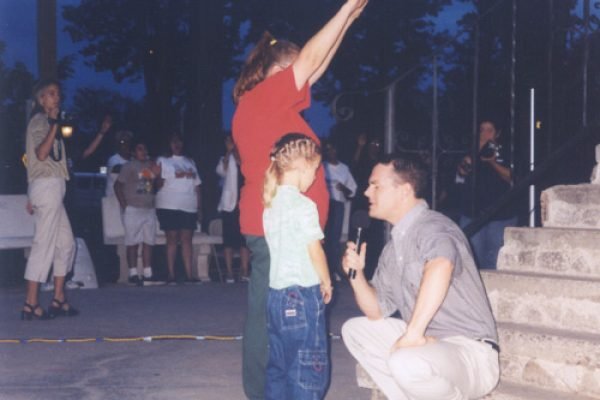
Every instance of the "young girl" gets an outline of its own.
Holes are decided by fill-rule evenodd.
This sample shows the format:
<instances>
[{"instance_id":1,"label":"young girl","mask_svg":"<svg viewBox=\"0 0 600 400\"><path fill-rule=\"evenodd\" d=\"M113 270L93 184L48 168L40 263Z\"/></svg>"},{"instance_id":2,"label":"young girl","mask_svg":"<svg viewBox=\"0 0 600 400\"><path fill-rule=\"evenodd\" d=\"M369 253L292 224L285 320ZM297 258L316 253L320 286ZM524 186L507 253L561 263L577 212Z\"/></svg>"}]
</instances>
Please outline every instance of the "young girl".
<instances>
[{"instance_id":1,"label":"young girl","mask_svg":"<svg viewBox=\"0 0 600 400\"><path fill-rule=\"evenodd\" d=\"M263 176L269 164L269 152L273 143L289 132L303 133L318 142L317 137L300 113L310 106L310 88L326 71L348 29L365 8L368 0L346 0L335 15L301 48L293 43L275 38L266 32L249 55L234 89L233 97L237 106L232 122L232 134L240 155L241 168L245 181L240 194L240 225L251 253L251 274L248 291L248 314L244 331L242 369L245 395L251 400L264 400L265 374L268 346L265 312L269 272L269 255L263 232L261 195ZM317 204L321 226L325 225L329 200L323 169L319 167L315 183L306 195Z\"/></svg>"},{"instance_id":2,"label":"young girl","mask_svg":"<svg viewBox=\"0 0 600 400\"><path fill-rule=\"evenodd\" d=\"M321 157L319 147L315 141L303 134L291 133L281 138L275 145L271 153L271 163L265 175L263 194L265 209L263 215L263 225L270 254L270 270L267 309L269 356L266 373L265 399L319 399L323 397L329 379L329 367L324 307L331 300L332 288L325 256L320 241L324 236L320 227L316 204L302 193L306 192L315 180Z\"/></svg>"}]
</instances>

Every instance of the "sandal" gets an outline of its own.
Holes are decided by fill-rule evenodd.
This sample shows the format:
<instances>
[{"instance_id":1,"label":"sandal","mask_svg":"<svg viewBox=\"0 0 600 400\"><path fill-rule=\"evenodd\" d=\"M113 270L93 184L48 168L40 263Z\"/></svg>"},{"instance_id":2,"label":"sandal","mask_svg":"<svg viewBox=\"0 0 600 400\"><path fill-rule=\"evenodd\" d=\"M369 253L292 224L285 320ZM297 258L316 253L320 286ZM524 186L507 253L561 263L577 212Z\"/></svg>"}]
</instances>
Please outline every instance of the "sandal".
<instances>
[{"instance_id":1,"label":"sandal","mask_svg":"<svg viewBox=\"0 0 600 400\"><path fill-rule=\"evenodd\" d=\"M52 318L58 316L62 316L71 317L79 315L79 311L73 307L69 305L66 300L62 302L55 298L54 298L51 304L48 309L48 315ZM55 306L56 303L59 306ZM66 305L69 308L65 308Z\"/></svg>"},{"instance_id":2,"label":"sandal","mask_svg":"<svg viewBox=\"0 0 600 400\"><path fill-rule=\"evenodd\" d=\"M21 320L30 320L34 319L43 320L47 320L53 318L38 304L34 305L28 304L26 301L24 304L24 308L28 308L30 310L23 309L21 312ZM41 314L37 314L34 312L38 309L41 309Z\"/></svg>"}]
</instances>

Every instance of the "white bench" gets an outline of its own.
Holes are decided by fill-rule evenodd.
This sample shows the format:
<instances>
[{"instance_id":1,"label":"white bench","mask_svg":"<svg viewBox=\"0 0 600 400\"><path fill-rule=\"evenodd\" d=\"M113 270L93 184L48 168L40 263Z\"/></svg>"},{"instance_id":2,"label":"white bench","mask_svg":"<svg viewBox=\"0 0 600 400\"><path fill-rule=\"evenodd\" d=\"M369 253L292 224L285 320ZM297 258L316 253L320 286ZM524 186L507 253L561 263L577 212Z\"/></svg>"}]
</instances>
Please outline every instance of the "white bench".
<instances>
[{"instance_id":1,"label":"white bench","mask_svg":"<svg viewBox=\"0 0 600 400\"><path fill-rule=\"evenodd\" d=\"M33 242L35 218L26 211L26 207L28 200L27 195L23 194L21 195L0 195L0 250L17 249L24 249L24 257L28 257ZM74 261L73 270L74 274L72 280L79 283L81 288L97 288L98 286L95 272L89 252L84 240L80 238L76 238L76 253Z\"/></svg>"},{"instance_id":2,"label":"white bench","mask_svg":"<svg viewBox=\"0 0 600 400\"><path fill-rule=\"evenodd\" d=\"M115 196L102 197L102 217L103 237L105 245L117 245L117 250L120 261L120 269L119 282L124 283L128 281L128 268L126 250L124 243L124 228L122 223L120 207L118 201ZM194 234L192 241L193 247L193 256L194 264L192 269L193 277L202 280L209 280L208 268L209 266L209 258L214 252L214 246L223 243L222 236L214 235L209 235L198 230ZM157 226L156 245L163 245L167 242L164 232L159 229L157 219L156 222Z\"/></svg>"},{"instance_id":3,"label":"white bench","mask_svg":"<svg viewBox=\"0 0 600 400\"><path fill-rule=\"evenodd\" d=\"M28 199L27 195L0 195L0 250L13 249L24 249L28 251L32 244L34 232L34 217L26 212L26 206Z\"/></svg>"}]
</instances>

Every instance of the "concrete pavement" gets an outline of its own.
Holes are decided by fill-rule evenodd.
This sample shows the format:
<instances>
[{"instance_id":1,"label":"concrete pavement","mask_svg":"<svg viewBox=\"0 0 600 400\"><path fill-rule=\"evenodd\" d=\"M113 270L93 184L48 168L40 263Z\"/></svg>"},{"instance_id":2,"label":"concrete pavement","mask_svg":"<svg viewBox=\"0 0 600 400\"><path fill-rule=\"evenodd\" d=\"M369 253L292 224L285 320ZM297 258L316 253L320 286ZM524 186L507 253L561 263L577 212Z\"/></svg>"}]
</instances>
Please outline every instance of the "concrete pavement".
<instances>
[{"instance_id":1,"label":"concrete pavement","mask_svg":"<svg viewBox=\"0 0 600 400\"><path fill-rule=\"evenodd\" d=\"M156 340L149 342L33 343L22 344L0 343L0 400L49 400L116 399L165 400L169 399L231 400L244 399L241 378L241 341ZM72 290L68 292L69 300L82 311L80 316L72 318L59 318L49 321L20 321L20 311L24 297L24 288L0 289L0 339L63 338L119 338L167 335L215 335L234 336L241 335L246 311L247 286L243 284L204 283L200 285L154 286L140 288L121 285L115 285L93 290ZM326 399L370 399L370 391L356 387L355 363L340 339L333 339L331 343L332 379ZM330 332L339 335L342 323L348 318L359 314L349 287L344 284L336 288L336 298L330 309ZM41 303L45 308L51 300L51 293L42 293Z\"/></svg>"}]
</instances>

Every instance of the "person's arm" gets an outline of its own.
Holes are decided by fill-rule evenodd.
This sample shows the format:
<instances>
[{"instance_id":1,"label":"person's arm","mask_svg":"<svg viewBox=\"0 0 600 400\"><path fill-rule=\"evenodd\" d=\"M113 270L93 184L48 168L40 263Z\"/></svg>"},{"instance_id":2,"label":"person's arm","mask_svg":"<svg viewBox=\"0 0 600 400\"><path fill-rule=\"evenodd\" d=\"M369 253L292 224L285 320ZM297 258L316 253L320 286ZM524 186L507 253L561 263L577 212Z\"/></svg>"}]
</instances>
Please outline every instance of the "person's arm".
<instances>
[{"instance_id":1,"label":"person's arm","mask_svg":"<svg viewBox=\"0 0 600 400\"><path fill-rule=\"evenodd\" d=\"M121 209L121 210L125 210L126 206L127 206L124 194L123 185L124 185L121 181L116 180L113 187L114 188L114 192L120 205Z\"/></svg>"},{"instance_id":2,"label":"person's arm","mask_svg":"<svg viewBox=\"0 0 600 400\"><path fill-rule=\"evenodd\" d=\"M100 129L96 135L94 139L90 144L84 151L81 158L85 159L94 153L97 149L106 134L110 128L112 124L112 118L108 116L105 116L102 122Z\"/></svg>"},{"instance_id":3,"label":"person's arm","mask_svg":"<svg viewBox=\"0 0 600 400\"><path fill-rule=\"evenodd\" d=\"M422 346L433 339L425 337L425 331L434 316L443 302L449 289L454 267L450 260L442 257L438 257L429 261L425 265L423 275L412 316L407 325L406 333L392 346L392 351L400 348L407 347Z\"/></svg>"},{"instance_id":4,"label":"person's arm","mask_svg":"<svg viewBox=\"0 0 600 400\"><path fill-rule=\"evenodd\" d=\"M510 168L504 166L497 162L498 161L494 158L488 160L486 159L481 159L484 161L488 162L499 176L503 180L510 184L511 182L512 184L512 172Z\"/></svg>"},{"instance_id":5,"label":"person's arm","mask_svg":"<svg viewBox=\"0 0 600 400\"><path fill-rule=\"evenodd\" d=\"M356 251L356 244L352 242L347 242L347 248L342 261L344 272L348 275L350 269L356 270L356 277L348 279L353 289L357 304L361 310L369 319L374 320L384 318L378 301L375 288L369 284L364 273L365 259L367 244L363 243L360 248L360 255Z\"/></svg>"},{"instance_id":6,"label":"person's arm","mask_svg":"<svg viewBox=\"0 0 600 400\"><path fill-rule=\"evenodd\" d=\"M58 130L58 123L51 123L48 131L42 142L36 147L35 152L37 158L41 161L45 161L48 157L50 152L53 148L54 143ZM56 120L58 113L58 108L50 111L48 117L52 119Z\"/></svg>"},{"instance_id":7,"label":"person's arm","mask_svg":"<svg viewBox=\"0 0 600 400\"><path fill-rule=\"evenodd\" d=\"M324 303L327 304L330 302L332 295L332 289L331 280L327 264L326 257L321 244L320 240L314 240L308 244L308 251L314 268L320 280L321 292L323 296Z\"/></svg>"},{"instance_id":8,"label":"person's arm","mask_svg":"<svg viewBox=\"0 0 600 400\"><path fill-rule=\"evenodd\" d=\"M366 134L363 133L358 136L357 141L357 146L354 153L353 158L353 166L355 167L359 164L362 154L363 151L367 143L367 138Z\"/></svg>"},{"instance_id":9,"label":"person's arm","mask_svg":"<svg viewBox=\"0 0 600 400\"><path fill-rule=\"evenodd\" d=\"M227 153L225 156L221 157L218 163L216 168L216 172L221 178L225 178L227 174L227 168L226 163L225 161L228 156Z\"/></svg>"},{"instance_id":10,"label":"person's arm","mask_svg":"<svg viewBox=\"0 0 600 400\"><path fill-rule=\"evenodd\" d=\"M332 19L304 45L293 65L296 87L299 91L307 82L311 85L319 79L326 69L331 61L348 28L351 24L360 14L369 0L348 0L344 4Z\"/></svg>"}]
</instances>

